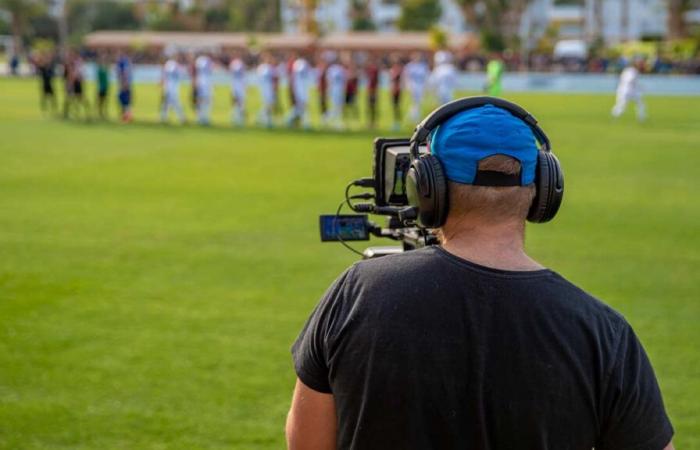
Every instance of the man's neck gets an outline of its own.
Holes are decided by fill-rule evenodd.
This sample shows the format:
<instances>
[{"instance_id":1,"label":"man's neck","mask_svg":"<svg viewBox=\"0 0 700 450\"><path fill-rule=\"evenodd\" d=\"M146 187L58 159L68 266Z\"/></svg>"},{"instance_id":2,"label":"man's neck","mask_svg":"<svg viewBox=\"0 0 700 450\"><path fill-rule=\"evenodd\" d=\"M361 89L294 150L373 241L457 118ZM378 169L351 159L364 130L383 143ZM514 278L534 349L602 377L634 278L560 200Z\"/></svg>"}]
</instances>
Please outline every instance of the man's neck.
<instances>
[{"instance_id":1,"label":"man's neck","mask_svg":"<svg viewBox=\"0 0 700 450\"><path fill-rule=\"evenodd\" d=\"M443 240L442 247L447 251L459 257L483 266L497 269L515 271L527 271L540 270L545 268L529 257L524 250L524 223L518 221L497 223L493 222L463 219L463 220L449 220L442 229Z\"/></svg>"}]
</instances>

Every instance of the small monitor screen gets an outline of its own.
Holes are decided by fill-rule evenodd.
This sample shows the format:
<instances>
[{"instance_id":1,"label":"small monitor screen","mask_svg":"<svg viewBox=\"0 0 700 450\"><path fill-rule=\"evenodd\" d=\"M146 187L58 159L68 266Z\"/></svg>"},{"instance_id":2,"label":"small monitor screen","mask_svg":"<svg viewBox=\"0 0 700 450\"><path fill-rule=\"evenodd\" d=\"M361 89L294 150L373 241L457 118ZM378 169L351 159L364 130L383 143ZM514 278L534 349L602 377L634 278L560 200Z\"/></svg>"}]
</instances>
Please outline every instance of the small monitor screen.
<instances>
[{"instance_id":1,"label":"small monitor screen","mask_svg":"<svg viewBox=\"0 0 700 450\"><path fill-rule=\"evenodd\" d=\"M320 215L320 229L322 241L352 241L369 240L368 220L366 215Z\"/></svg>"},{"instance_id":2,"label":"small monitor screen","mask_svg":"<svg viewBox=\"0 0 700 450\"><path fill-rule=\"evenodd\" d=\"M398 145L396 146L387 146L384 161L385 166L384 171L384 198L387 204L392 205L403 205L407 204L405 185L405 180L410 164L409 145ZM421 154L428 152L424 145L419 150Z\"/></svg>"}]
</instances>

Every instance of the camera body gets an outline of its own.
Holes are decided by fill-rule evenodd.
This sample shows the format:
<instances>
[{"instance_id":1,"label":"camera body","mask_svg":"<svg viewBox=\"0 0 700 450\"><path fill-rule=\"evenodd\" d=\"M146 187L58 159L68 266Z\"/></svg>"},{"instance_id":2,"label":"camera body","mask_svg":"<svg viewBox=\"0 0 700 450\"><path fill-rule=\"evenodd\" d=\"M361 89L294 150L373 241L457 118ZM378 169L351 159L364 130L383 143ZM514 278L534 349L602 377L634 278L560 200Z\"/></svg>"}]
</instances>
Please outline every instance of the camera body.
<instances>
[{"instance_id":1,"label":"camera body","mask_svg":"<svg viewBox=\"0 0 700 450\"><path fill-rule=\"evenodd\" d=\"M415 209L409 207L405 184L406 176L411 164L409 138L376 138L374 142L372 177L358 179L348 183L345 194L345 199L340 205L335 215L320 215L320 224L321 242L339 242L365 258L373 258L415 249L428 245L437 244L438 240L432 231L419 227L415 223ZM368 241L371 236L401 241L401 245L369 247L361 253L349 246L348 241ZM386 223L382 226L369 220L369 214L383 216ZM350 195L353 188L371 189L374 191ZM341 209L345 205L357 214L340 214ZM356 203L355 200L371 200L371 202ZM422 146L419 151L424 154L428 149Z\"/></svg>"}]
</instances>

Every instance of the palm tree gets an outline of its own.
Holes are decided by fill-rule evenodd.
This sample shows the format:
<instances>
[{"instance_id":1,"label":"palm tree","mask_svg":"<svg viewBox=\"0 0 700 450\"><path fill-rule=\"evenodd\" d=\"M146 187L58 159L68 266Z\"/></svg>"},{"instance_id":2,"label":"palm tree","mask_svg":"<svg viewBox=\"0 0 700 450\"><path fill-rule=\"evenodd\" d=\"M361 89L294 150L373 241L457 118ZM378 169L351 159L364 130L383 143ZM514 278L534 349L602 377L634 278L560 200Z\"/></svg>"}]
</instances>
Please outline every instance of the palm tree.
<instances>
[{"instance_id":1,"label":"palm tree","mask_svg":"<svg viewBox=\"0 0 700 450\"><path fill-rule=\"evenodd\" d=\"M504 42L511 41L517 34L522 16L531 0L457 0L457 3L461 8L466 20L472 27L476 31L480 33L482 37L487 36L497 37Z\"/></svg>"},{"instance_id":2,"label":"palm tree","mask_svg":"<svg viewBox=\"0 0 700 450\"><path fill-rule=\"evenodd\" d=\"M668 10L668 37L671 39L676 39L686 37L687 33L684 17L685 12L690 8L690 0L668 0L667 4Z\"/></svg>"}]
</instances>

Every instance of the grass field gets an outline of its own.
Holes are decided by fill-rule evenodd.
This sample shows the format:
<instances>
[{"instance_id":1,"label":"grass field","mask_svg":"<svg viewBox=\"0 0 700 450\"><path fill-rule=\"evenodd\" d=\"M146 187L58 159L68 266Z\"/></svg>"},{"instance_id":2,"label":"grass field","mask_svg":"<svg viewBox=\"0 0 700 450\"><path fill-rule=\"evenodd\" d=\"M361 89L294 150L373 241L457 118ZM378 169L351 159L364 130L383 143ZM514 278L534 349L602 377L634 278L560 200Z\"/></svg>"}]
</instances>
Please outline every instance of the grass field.
<instances>
[{"instance_id":1,"label":"grass field","mask_svg":"<svg viewBox=\"0 0 700 450\"><path fill-rule=\"evenodd\" d=\"M125 125L44 118L38 111L36 82L0 79L0 449L190 449L205 448L282 449L283 426L294 378L288 349L310 311L330 281L355 257L338 245L319 243L317 214L334 212L348 180L370 174L372 132L341 133L227 128L227 93L220 91L215 108L218 125L207 129L156 124L157 90L151 86L136 90L136 124ZM612 96L518 95L510 97L536 114L549 134L566 172L567 194L559 217L552 224L529 227L528 249L533 256L620 310L635 327L655 367L676 432L677 449L700 449L700 98L648 98L650 121L639 126L630 114L615 123L608 117Z\"/></svg>"}]
</instances>

